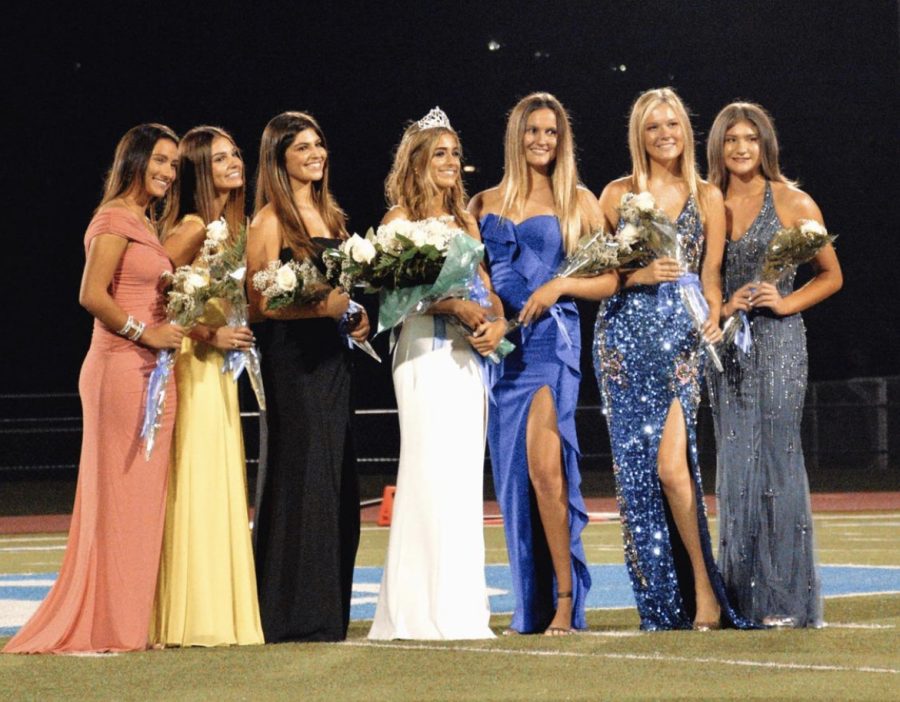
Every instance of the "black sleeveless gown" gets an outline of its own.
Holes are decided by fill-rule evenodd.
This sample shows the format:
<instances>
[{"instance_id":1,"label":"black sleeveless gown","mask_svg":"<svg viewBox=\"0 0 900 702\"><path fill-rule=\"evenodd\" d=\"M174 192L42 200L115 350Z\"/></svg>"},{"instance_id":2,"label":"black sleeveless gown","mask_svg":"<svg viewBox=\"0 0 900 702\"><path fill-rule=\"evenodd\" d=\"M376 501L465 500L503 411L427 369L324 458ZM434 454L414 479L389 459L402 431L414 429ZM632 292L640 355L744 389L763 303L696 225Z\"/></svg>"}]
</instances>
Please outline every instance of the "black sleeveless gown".
<instances>
[{"instance_id":1,"label":"black sleeveless gown","mask_svg":"<svg viewBox=\"0 0 900 702\"><path fill-rule=\"evenodd\" d=\"M347 635L354 563L359 540L359 497L355 458L350 431L351 354L342 341L332 318L287 320L268 320L260 337L263 376L268 407L267 465L255 521L256 568L262 625L266 641L339 641ZM337 245L339 240L313 239L322 248ZM280 259L289 261L293 252L284 248Z\"/></svg>"}]
</instances>

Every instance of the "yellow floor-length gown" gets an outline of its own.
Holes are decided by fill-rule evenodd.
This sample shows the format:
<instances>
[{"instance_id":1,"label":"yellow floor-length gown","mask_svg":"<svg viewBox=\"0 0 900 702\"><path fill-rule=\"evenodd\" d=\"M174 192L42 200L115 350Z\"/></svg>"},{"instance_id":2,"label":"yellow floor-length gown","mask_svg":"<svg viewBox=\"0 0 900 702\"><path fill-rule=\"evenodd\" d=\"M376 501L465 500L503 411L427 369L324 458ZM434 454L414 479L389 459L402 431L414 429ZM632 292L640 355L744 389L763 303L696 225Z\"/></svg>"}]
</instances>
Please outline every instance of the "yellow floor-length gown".
<instances>
[{"instance_id":1,"label":"yellow floor-length gown","mask_svg":"<svg viewBox=\"0 0 900 702\"><path fill-rule=\"evenodd\" d=\"M176 360L175 372L179 399L172 453L162 556L151 640L169 646L209 646L263 644L248 516L245 459L236 384L230 373L222 373L223 353L209 345L186 337ZM216 299L208 304L204 321L213 326L224 323L223 305Z\"/></svg>"}]
</instances>

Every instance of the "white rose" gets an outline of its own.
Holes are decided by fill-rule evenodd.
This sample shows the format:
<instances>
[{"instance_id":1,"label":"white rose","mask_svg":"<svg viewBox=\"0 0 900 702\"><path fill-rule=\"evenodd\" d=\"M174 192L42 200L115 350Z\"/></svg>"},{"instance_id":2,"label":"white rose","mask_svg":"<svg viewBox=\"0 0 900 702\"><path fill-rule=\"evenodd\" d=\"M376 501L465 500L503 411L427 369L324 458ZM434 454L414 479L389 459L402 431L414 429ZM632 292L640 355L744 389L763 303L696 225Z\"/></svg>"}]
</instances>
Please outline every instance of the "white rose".
<instances>
[{"instance_id":1,"label":"white rose","mask_svg":"<svg viewBox=\"0 0 900 702\"><path fill-rule=\"evenodd\" d=\"M656 206L655 200L652 194L647 191L643 191L633 197L633 205L642 212L648 212L654 210Z\"/></svg>"},{"instance_id":2,"label":"white rose","mask_svg":"<svg viewBox=\"0 0 900 702\"><path fill-rule=\"evenodd\" d=\"M373 244L369 241L360 237L355 233L347 242L347 252L351 259L358 263L371 263L376 254L376 250Z\"/></svg>"},{"instance_id":3,"label":"white rose","mask_svg":"<svg viewBox=\"0 0 900 702\"><path fill-rule=\"evenodd\" d=\"M640 233L637 227L630 223L626 223L616 236L617 241L622 249L626 249L630 251L631 247L640 239Z\"/></svg>"},{"instance_id":4,"label":"white rose","mask_svg":"<svg viewBox=\"0 0 900 702\"><path fill-rule=\"evenodd\" d=\"M406 236L418 247L420 247L426 243L427 230L423 227L414 227Z\"/></svg>"},{"instance_id":5,"label":"white rose","mask_svg":"<svg viewBox=\"0 0 900 702\"><path fill-rule=\"evenodd\" d=\"M207 234L207 238L219 243L221 243L227 240L229 233L228 226L224 219L221 218L208 224L206 230Z\"/></svg>"},{"instance_id":6,"label":"white rose","mask_svg":"<svg viewBox=\"0 0 900 702\"><path fill-rule=\"evenodd\" d=\"M425 243L433 246L439 250L446 248L448 242L446 232L429 230L425 232Z\"/></svg>"},{"instance_id":7,"label":"white rose","mask_svg":"<svg viewBox=\"0 0 900 702\"><path fill-rule=\"evenodd\" d=\"M813 235L820 236L826 234L826 229L819 223L813 220L803 220L799 227L802 234L807 235Z\"/></svg>"},{"instance_id":8,"label":"white rose","mask_svg":"<svg viewBox=\"0 0 900 702\"><path fill-rule=\"evenodd\" d=\"M290 264L284 264L275 272L275 281L280 291L288 292L292 291L296 288L298 280L295 272Z\"/></svg>"},{"instance_id":9,"label":"white rose","mask_svg":"<svg viewBox=\"0 0 900 702\"><path fill-rule=\"evenodd\" d=\"M205 277L192 271L185 279L183 286L184 291L188 294L193 294L198 289L205 287L208 282Z\"/></svg>"}]
</instances>

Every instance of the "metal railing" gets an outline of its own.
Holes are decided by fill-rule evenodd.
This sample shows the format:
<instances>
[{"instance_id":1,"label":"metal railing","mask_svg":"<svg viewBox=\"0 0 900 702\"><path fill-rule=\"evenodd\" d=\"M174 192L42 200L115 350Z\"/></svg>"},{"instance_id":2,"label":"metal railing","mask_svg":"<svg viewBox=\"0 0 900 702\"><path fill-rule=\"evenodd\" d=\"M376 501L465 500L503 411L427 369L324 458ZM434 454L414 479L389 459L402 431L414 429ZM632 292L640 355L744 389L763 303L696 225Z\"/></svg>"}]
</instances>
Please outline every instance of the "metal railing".
<instances>
[{"instance_id":1,"label":"metal railing","mask_svg":"<svg viewBox=\"0 0 900 702\"><path fill-rule=\"evenodd\" d=\"M812 472L823 466L841 465L850 470L895 470L900 468L900 376L890 376L810 383L804 412L803 445L808 469ZM81 411L77 393L0 394L0 472L76 471L81 441ZM361 473L389 473L395 470L399 451L399 432L394 409L360 409L355 412L355 441ZM576 416L584 470L608 469L611 462L606 424L598 405L579 406ZM264 430L257 411L241 412L249 465L253 467L259 462L259 449L266 444L259 434ZM715 445L709 409L704 403L700 410L698 428L701 462L714 461Z\"/></svg>"}]
</instances>

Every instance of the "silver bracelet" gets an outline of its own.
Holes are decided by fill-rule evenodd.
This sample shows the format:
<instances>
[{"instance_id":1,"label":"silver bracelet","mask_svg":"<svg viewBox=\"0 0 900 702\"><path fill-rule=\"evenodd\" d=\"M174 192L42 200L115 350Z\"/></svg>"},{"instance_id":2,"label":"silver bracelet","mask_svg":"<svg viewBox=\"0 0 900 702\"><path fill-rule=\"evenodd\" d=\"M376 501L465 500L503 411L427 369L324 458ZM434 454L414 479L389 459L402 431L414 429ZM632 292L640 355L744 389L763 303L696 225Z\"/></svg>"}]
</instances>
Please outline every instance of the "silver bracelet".
<instances>
[{"instance_id":1,"label":"silver bracelet","mask_svg":"<svg viewBox=\"0 0 900 702\"><path fill-rule=\"evenodd\" d=\"M136 324L134 329L132 333L129 337L129 339L135 342L139 340L143 333L145 329L145 323L141 321Z\"/></svg>"},{"instance_id":2,"label":"silver bracelet","mask_svg":"<svg viewBox=\"0 0 900 702\"><path fill-rule=\"evenodd\" d=\"M135 321L132 315L129 315L123 327L115 333L121 336L127 336L134 330L135 326Z\"/></svg>"}]
</instances>

